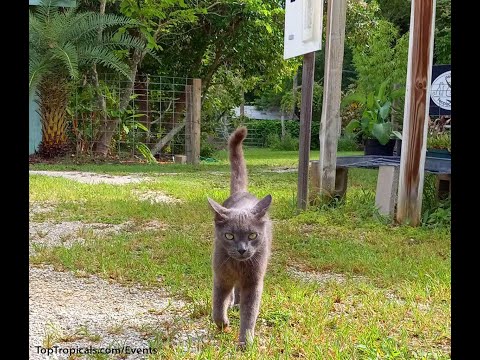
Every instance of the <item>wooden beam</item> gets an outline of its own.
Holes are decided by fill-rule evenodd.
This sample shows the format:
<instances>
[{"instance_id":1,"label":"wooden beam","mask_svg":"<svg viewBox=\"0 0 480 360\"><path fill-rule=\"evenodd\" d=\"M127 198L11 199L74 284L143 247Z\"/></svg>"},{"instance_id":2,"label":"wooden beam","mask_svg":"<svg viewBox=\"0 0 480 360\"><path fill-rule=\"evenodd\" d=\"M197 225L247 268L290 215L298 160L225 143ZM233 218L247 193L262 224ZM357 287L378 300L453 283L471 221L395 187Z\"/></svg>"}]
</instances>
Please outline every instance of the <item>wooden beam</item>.
<instances>
[{"instance_id":1,"label":"wooden beam","mask_svg":"<svg viewBox=\"0 0 480 360\"><path fill-rule=\"evenodd\" d=\"M340 112L342 72L344 47L346 12L346 0L328 0L326 29L325 62L323 102L320 131L320 198L330 198L334 196L335 186L337 147L339 132L341 125Z\"/></svg>"},{"instance_id":2,"label":"wooden beam","mask_svg":"<svg viewBox=\"0 0 480 360\"><path fill-rule=\"evenodd\" d=\"M298 184L297 191L297 207L300 209L306 209L308 192L308 174L311 132L312 107L313 99L313 89L314 75L315 55L314 51L304 55L303 61L302 78L302 90L301 94L302 98L301 103L300 123L299 146Z\"/></svg>"},{"instance_id":3,"label":"wooden beam","mask_svg":"<svg viewBox=\"0 0 480 360\"><path fill-rule=\"evenodd\" d=\"M429 100L433 54L433 48L436 0L413 0L411 5L410 30L407 76L407 84L406 89L401 153L397 213L396 219L400 223L407 223L413 226L419 226L421 218L421 210L424 180L424 170L426 151L427 130L428 126Z\"/></svg>"},{"instance_id":4,"label":"wooden beam","mask_svg":"<svg viewBox=\"0 0 480 360\"><path fill-rule=\"evenodd\" d=\"M185 85L185 101L186 105L185 122L185 153L188 163L192 163L192 156L193 148L192 150L193 143L192 139L193 125L193 102L192 85Z\"/></svg>"},{"instance_id":5,"label":"wooden beam","mask_svg":"<svg viewBox=\"0 0 480 360\"><path fill-rule=\"evenodd\" d=\"M399 168L395 166L379 166L379 170L378 174L376 191L375 204L378 209L380 214L389 216L393 217L395 213L395 207L397 202L398 186Z\"/></svg>"},{"instance_id":6,"label":"wooden beam","mask_svg":"<svg viewBox=\"0 0 480 360\"><path fill-rule=\"evenodd\" d=\"M190 157L187 153L187 163L192 164L198 164L200 160L200 148L201 126L201 79L193 79L192 84L192 89L191 126L189 138L190 144Z\"/></svg>"}]
</instances>

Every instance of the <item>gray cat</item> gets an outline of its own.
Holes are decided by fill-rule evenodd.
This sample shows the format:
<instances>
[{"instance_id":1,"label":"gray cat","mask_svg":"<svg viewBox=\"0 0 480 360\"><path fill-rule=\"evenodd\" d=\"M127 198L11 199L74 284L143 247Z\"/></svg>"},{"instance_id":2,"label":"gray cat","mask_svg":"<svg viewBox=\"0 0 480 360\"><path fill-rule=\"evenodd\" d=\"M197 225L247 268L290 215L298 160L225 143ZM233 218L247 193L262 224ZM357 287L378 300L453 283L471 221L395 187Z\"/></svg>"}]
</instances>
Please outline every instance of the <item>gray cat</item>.
<instances>
[{"instance_id":1,"label":"gray cat","mask_svg":"<svg viewBox=\"0 0 480 360\"><path fill-rule=\"evenodd\" d=\"M208 201L214 212L215 238L213 261L214 282L213 287L213 318L217 326L222 329L227 329L229 325L227 310L229 306L240 304L240 333L238 343L242 348L253 341L255 324L258 315L263 287L263 281L270 253L272 237L272 224L267 212L272 200L271 194L260 200L247 192L247 172L242 147L242 143L246 136L248 130L244 127L239 127L229 138L229 155L231 167L230 197L221 205L209 198Z\"/></svg>"}]
</instances>

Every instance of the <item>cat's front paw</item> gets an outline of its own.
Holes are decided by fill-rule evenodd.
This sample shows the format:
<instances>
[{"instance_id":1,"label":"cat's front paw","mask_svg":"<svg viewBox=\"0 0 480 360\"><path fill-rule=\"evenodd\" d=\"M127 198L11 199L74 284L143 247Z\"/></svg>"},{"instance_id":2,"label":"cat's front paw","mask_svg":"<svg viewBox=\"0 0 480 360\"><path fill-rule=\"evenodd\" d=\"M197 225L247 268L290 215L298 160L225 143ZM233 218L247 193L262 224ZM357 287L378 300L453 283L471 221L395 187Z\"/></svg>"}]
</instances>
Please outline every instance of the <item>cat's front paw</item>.
<instances>
[{"instance_id":1,"label":"cat's front paw","mask_svg":"<svg viewBox=\"0 0 480 360\"><path fill-rule=\"evenodd\" d=\"M229 321L227 320L223 320L224 319L220 320L215 320L215 322L217 326L218 330L226 332L230 332Z\"/></svg>"},{"instance_id":2,"label":"cat's front paw","mask_svg":"<svg viewBox=\"0 0 480 360\"><path fill-rule=\"evenodd\" d=\"M243 351L245 351L247 347L247 343L244 341L238 341L237 346L238 350Z\"/></svg>"}]
</instances>

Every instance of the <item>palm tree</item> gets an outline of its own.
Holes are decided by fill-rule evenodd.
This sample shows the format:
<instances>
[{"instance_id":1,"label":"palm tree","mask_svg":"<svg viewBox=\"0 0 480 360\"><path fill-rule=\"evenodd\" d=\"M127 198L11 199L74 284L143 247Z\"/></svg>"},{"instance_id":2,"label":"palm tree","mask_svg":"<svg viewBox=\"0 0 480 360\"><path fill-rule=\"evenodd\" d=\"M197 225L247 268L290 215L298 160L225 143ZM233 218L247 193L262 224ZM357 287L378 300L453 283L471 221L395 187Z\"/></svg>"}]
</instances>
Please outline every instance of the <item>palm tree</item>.
<instances>
[{"instance_id":1,"label":"palm tree","mask_svg":"<svg viewBox=\"0 0 480 360\"><path fill-rule=\"evenodd\" d=\"M29 18L29 90L37 92L42 129L42 141L40 149L40 153L45 156L55 156L65 153L68 141L66 131L67 124L66 111L68 100L74 81L78 79L82 71L95 65L102 66L129 77L129 66L121 59L119 50L130 49L145 49L144 42L125 33L120 33L116 30L120 27L133 26L134 22L128 18L111 14L102 15L94 12L79 12L74 8L63 10L56 6L60 0L44 0L34 11L30 11Z\"/></svg>"}]
</instances>

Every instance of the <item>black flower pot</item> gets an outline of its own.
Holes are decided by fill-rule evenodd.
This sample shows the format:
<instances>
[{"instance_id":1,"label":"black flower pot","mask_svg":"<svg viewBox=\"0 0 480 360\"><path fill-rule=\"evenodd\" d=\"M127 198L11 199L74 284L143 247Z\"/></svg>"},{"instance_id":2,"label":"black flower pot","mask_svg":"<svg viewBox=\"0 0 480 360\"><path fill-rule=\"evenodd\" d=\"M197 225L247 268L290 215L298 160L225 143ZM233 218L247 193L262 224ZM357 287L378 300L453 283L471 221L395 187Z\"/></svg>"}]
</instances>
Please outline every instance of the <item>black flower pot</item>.
<instances>
[{"instance_id":1,"label":"black flower pot","mask_svg":"<svg viewBox=\"0 0 480 360\"><path fill-rule=\"evenodd\" d=\"M398 139L395 139L395 143L393 151L393 155L396 156L401 156L401 154L402 140Z\"/></svg>"},{"instance_id":2,"label":"black flower pot","mask_svg":"<svg viewBox=\"0 0 480 360\"><path fill-rule=\"evenodd\" d=\"M395 144L395 139L392 139L384 145L380 144L377 139L366 139L365 143L364 152L365 155L376 155L389 156L393 156L393 152Z\"/></svg>"}]
</instances>

